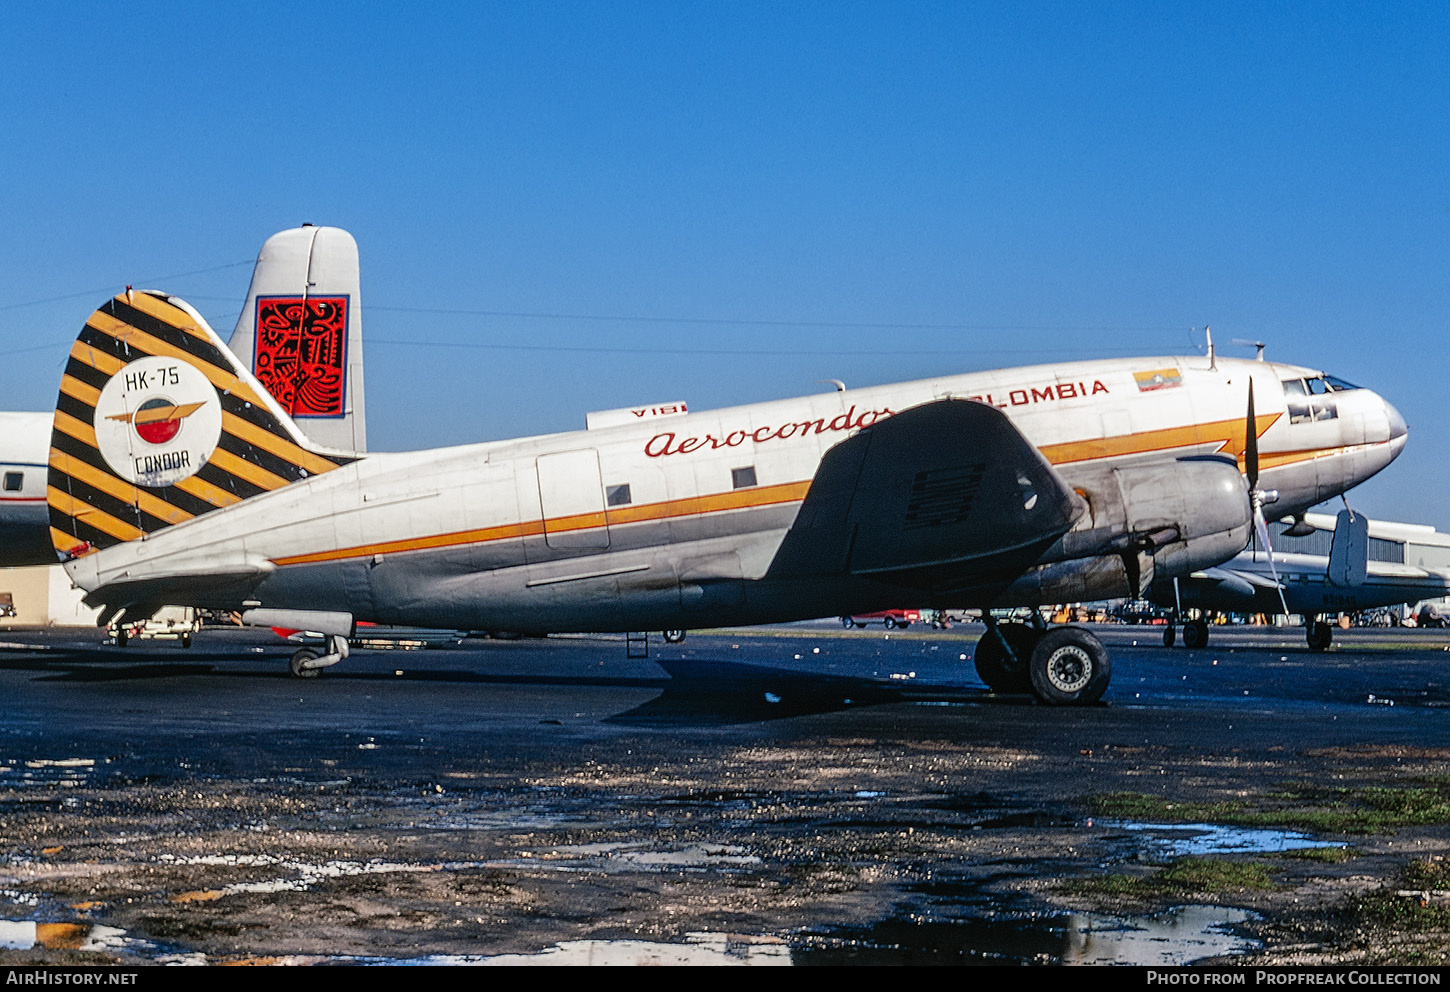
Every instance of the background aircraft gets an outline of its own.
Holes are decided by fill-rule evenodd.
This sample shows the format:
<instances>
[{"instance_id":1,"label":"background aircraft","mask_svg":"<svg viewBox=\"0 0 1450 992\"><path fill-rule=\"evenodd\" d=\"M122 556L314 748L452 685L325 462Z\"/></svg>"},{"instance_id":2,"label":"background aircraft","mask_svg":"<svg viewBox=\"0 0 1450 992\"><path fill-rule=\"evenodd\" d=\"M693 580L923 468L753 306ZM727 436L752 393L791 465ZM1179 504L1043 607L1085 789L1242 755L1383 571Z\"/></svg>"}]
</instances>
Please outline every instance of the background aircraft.
<instances>
[{"instance_id":1,"label":"background aircraft","mask_svg":"<svg viewBox=\"0 0 1450 992\"><path fill-rule=\"evenodd\" d=\"M353 455L314 445L189 305L158 293L109 300L84 326L61 382L50 462L51 537L71 576L104 617L144 617L163 603L246 610L249 621L319 631L331 637L327 655L298 651L292 670L306 676L343 659L356 621L529 632L673 629L863 613L908 602L970 608L1137 596L1155 575L1183 575L1222 562L1246 545L1259 501L1294 514L1378 472L1400 452L1407 434L1398 413L1374 393L1296 366L1220 359L1132 359L1010 369L826 394L584 431L412 453ZM1048 703L1087 702L1102 696L1111 667L1100 641L1079 627L1039 631L1021 625L983 643L998 686L1022 677ZM1240 473L1240 454L1256 484L1260 472L1277 490L1251 490ZM142 415L168 425L142 433Z\"/></svg>"},{"instance_id":2,"label":"background aircraft","mask_svg":"<svg viewBox=\"0 0 1450 992\"><path fill-rule=\"evenodd\" d=\"M354 238L342 229L309 225L278 232L266 240L259 252L245 303L227 347L256 375L308 437L322 446L347 451L366 451L366 440L358 250ZM46 503L46 468L53 426L50 413L0 412L0 567L55 564L57 559L49 534L49 513Z\"/></svg>"},{"instance_id":3,"label":"background aircraft","mask_svg":"<svg viewBox=\"0 0 1450 992\"><path fill-rule=\"evenodd\" d=\"M1324 515L1309 515L1309 521L1334 534L1329 556L1291 552L1257 546L1220 565L1177 578L1156 580L1150 587L1148 599L1181 612L1190 609L1225 612L1303 615L1307 642L1312 649L1326 650L1332 642L1332 627L1320 619L1321 615L1420 602L1450 596L1450 570L1389 561L1370 561L1368 548L1377 523L1345 508L1327 528ZM1201 618L1183 623L1183 642L1190 649L1206 646L1211 627ZM1174 627L1170 624L1163 635L1166 646L1175 642Z\"/></svg>"}]
</instances>

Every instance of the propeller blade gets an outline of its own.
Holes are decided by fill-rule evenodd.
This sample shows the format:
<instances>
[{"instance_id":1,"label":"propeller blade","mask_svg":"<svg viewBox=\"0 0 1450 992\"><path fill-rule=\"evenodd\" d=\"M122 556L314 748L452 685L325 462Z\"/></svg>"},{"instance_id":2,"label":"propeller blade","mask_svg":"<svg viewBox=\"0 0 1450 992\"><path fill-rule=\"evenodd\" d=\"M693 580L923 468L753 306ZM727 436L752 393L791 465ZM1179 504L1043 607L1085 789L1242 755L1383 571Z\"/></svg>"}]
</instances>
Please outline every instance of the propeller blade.
<instances>
[{"instance_id":1,"label":"propeller blade","mask_svg":"<svg viewBox=\"0 0 1450 992\"><path fill-rule=\"evenodd\" d=\"M1267 554L1267 559L1281 604L1283 614L1287 617L1289 613L1284 595L1284 588L1277 571L1267 525L1261 506L1255 500L1254 509L1255 524L1258 536L1262 538Z\"/></svg>"},{"instance_id":2,"label":"propeller blade","mask_svg":"<svg viewBox=\"0 0 1450 992\"><path fill-rule=\"evenodd\" d=\"M1246 473L1250 490L1257 490L1259 477L1259 457L1253 382L1250 378L1249 386L1246 423L1245 464Z\"/></svg>"}]
</instances>

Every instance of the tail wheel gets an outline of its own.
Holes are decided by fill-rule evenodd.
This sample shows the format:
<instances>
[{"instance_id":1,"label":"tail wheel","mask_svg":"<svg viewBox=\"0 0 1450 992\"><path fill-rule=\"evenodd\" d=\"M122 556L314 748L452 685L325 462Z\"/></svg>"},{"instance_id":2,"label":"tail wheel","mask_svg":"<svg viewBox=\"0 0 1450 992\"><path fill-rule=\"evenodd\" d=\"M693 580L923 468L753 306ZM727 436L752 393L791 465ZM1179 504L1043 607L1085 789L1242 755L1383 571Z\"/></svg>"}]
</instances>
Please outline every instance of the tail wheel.
<instances>
[{"instance_id":1,"label":"tail wheel","mask_svg":"<svg viewBox=\"0 0 1450 992\"><path fill-rule=\"evenodd\" d=\"M1105 692L1111 678L1111 667L1108 653L1100 641L1088 631L1075 627L1060 627L1044 633L1032 652L1028 670L1033 691L1042 702L1052 705L1083 705L1097 702Z\"/></svg>"},{"instance_id":2,"label":"tail wheel","mask_svg":"<svg viewBox=\"0 0 1450 992\"><path fill-rule=\"evenodd\" d=\"M309 648L302 648L295 653L290 660L289 665L292 676L300 678L317 678L321 673L321 669L304 667L305 663L319 657L319 653Z\"/></svg>"},{"instance_id":3,"label":"tail wheel","mask_svg":"<svg viewBox=\"0 0 1450 992\"><path fill-rule=\"evenodd\" d=\"M1029 658L1041 634L1021 623L1000 623L982 635L974 654L974 664L979 678L994 692L1026 692L1032 688L1027 671ZM1015 657L1009 656L1007 647Z\"/></svg>"},{"instance_id":4,"label":"tail wheel","mask_svg":"<svg viewBox=\"0 0 1450 992\"><path fill-rule=\"evenodd\" d=\"M663 637L666 642L672 644L676 644L684 642L686 638L686 630L664 630Z\"/></svg>"}]
</instances>

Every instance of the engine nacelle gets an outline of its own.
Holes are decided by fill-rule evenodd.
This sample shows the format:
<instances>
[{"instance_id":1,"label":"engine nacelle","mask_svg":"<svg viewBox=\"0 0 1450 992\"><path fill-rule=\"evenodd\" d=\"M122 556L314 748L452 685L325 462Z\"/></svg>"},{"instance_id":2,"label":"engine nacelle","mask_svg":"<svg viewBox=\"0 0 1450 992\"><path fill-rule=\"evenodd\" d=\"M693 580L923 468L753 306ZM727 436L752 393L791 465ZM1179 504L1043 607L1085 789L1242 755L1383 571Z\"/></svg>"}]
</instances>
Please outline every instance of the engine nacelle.
<instances>
[{"instance_id":1,"label":"engine nacelle","mask_svg":"<svg viewBox=\"0 0 1450 992\"><path fill-rule=\"evenodd\" d=\"M1135 598L1152 582L1154 575L1154 561L1151 555L1139 552L1058 562L1034 568L1015 581L1003 594L1000 601L1004 603L1033 606L1127 598Z\"/></svg>"},{"instance_id":2,"label":"engine nacelle","mask_svg":"<svg viewBox=\"0 0 1450 992\"><path fill-rule=\"evenodd\" d=\"M1171 462L1064 472L1064 476L1088 505L1090 512L1043 557L1045 562L1015 581L1001 596L998 602L1031 605L1139 597L1155 578L1171 578L1226 562L1247 545L1254 523L1246 482L1230 456L1188 456Z\"/></svg>"}]
</instances>

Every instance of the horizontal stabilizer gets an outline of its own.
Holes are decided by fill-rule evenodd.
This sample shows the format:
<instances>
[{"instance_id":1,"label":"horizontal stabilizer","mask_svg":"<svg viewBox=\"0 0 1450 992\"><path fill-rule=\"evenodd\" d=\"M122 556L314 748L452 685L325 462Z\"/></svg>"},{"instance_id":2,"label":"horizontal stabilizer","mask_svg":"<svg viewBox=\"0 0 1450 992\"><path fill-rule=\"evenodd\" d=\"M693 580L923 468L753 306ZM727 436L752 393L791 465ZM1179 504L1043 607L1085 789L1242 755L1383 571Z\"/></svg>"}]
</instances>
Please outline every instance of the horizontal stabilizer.
<instances>
[{"instance_id":1,"label":"horizontal stabilizer","mask_svg":"<svg viewBox=\"0 0 1450 992\"><path fill-rule=\"evenodd\" d=\"M784 577L839 574L874 575L894 580L931 582L948 581L965 574L1018 573L1070 527L1084 506L1046 461L999 409L973 401L943 400L916 407L880 421L826 452L801 508L770 569L771 576Z\"/></svg>"},{"instance_id":2,"label":"horizontal stabilizer","mask_svg":"<svg viewBox=\"0 0 1450 992\"><path fill-rule=\"evenodd\" d=\"M272 573L274 567L269 561L171 572L163 576L115 582L93 589L84 599L85 605L104 608L100 621L104 623L123 611L129 616L151 616L160 606L177 603L204 605L210 602L227 602L242 598Z\"/></svg>"}]
</instances>

